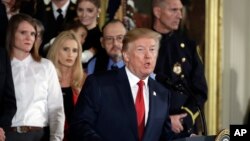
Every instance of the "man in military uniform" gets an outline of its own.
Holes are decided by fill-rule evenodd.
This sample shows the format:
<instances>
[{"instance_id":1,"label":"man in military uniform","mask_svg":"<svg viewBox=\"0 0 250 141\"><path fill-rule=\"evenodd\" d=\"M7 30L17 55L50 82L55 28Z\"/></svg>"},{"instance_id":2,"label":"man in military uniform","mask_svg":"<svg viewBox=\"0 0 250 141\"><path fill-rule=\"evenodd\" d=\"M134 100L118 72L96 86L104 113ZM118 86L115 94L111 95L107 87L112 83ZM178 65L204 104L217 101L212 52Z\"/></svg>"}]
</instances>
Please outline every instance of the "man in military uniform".
<instances>
[{"instance_id":1,"label":"man in military uniform","mask_svg":"<svg viewBox=\"0 0 250 141\"><path fill-rule=\"evenodd\" d=\"M207 87L206 80L204 74L204 70L203 65L198 55L195 42L192 41L177 32L180 22L182 18L182 10L183 6L180 0L153 0L153 4L154 24L153 26L154 30L162 34L161 46L159 52L156 68L155 69L156 79L168 88L172 89L172 98L170 108L170 117L172 126L171 127L174 134L176 138L186 137L191 135L192 133L196 133L194 130L196 126L197 117L201 114L200 112L200 108L202 109L207 99Z\"/></svg>"},{"instance_id":2,"label":"man in military uniform","mask_svg":"<svg viewBox=\"0 0 250 141\"><path fill-rule=\"evenodd\" d=\"M35 18L36 18L42 22L45 28L45 34L44 32L43 42L39 50L39 52L44 58L46 55L43 51L43 45L47 43L53 38L57 36L63 29L66 25L73 22L75 17L76 17L76 13L75 4L70 1L72 0L51 0L51 2L46 5L42 7L37 6L37 13L35 14Z\"/></svg>"}]
</instances>

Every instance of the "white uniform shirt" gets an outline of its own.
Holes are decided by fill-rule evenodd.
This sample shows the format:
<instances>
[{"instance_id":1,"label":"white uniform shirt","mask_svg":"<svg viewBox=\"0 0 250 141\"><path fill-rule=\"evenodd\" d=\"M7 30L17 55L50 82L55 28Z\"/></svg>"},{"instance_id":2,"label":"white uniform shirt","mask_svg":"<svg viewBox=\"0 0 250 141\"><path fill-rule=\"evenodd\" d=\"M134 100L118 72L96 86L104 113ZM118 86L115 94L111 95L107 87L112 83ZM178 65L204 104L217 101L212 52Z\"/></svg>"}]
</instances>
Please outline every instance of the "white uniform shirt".
<instances>
[{"instance_id":1,"label":"white uniform shirt","mask_svg":"<svg viewBox=\"0 0 250 141\"><path fill-rule=\"evenodd\" d=\"M70 5L70 1L68 1L60 8L62 11L63 18L65 18L67 13L68 6ZM52 1L52 6L53 12L55 19L59 16L59 13L57 12L58 8Z\"/></svg>"},{"instance_id":2,"label":"white uniform shirt","mask_svg":"<svg viewBox=\"0 0 250 141\"><path fill-rule=\"evenodd\" d=\"M130 72L130 71L126 66L125 68L128 78L132 92L132 94L134 102L135 103L138 90L139 87L137 83L141 80L136 76ZM148 76L144 81L143 79L145 86L144 84L143 91L143 95L145 107L145 125L146 125L148 117L149 107L149 96L148 81Z\"/></svg>"},{"instance_id":3,"label":"white uniform shirt","mask_svg":"<svg viewBox=\"0 0 250 141\"><path fill-rule=\"evenodd\" d=\"M23 126L32 126L41 127L50 126L50 141L60 141L63 139L63 135L65 118L64 111L62 94L56 71L54 66L49 60L42 58L40 62L36 62L30 55L21 61L15 58L13 58L11 62L13 79L14 83L16 100L17 106L17 110L15 115L12 120L12 127Z\"/></svg>"}]
</instances>

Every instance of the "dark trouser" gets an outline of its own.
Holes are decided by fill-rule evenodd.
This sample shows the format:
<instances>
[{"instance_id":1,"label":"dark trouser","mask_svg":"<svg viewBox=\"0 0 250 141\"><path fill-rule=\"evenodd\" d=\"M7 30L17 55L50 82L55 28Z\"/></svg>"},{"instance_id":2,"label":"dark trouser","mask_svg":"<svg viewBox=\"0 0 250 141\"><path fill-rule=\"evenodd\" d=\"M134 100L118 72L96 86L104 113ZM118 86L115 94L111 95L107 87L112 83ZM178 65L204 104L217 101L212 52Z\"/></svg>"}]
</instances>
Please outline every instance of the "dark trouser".
<instances>
[{"instance_id":1,"label":"dark trouser","mask_svg":"<svg viewBox=\"0 0 250 141\"><path fill-rule=\"evenodd\" d=\"M48 127L46 127L41 130L37 131L32 131L25 133L20 133L13 131L7 130L5 131L6 141L49 141L49 131Z\"/></svg>"}]
</instances>

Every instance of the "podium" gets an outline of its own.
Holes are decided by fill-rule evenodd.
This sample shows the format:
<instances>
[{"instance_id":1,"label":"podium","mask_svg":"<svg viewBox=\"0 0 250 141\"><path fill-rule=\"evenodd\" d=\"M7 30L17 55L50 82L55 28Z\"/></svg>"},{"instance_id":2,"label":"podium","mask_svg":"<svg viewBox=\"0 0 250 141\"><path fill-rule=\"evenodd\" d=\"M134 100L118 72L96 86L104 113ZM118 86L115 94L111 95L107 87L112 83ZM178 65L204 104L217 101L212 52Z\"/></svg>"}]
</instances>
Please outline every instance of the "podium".
<instances>
[{"instance_id":1,"label":"podium","mask_svg":"<svg viewBox=\"0 0 250 141\"><path fill-rule=\"evenodd\" d=\"M210 135L212 136L197 136L182 138L174 140L171 141L215 141L216 137L215 135Z\"/></svg>"},{"instance_id":2,"label":"podium","mask_svg":"<svg viewBox=\"0 0 250 141\"><path fill-rule=\"evenodd\" d=\"M230 141L230 133L229 129L223 129L216 135L200 136L201 135L189 137L177 139L175 140L171 140L174 141Z\"/></svg>"}]
</instances>

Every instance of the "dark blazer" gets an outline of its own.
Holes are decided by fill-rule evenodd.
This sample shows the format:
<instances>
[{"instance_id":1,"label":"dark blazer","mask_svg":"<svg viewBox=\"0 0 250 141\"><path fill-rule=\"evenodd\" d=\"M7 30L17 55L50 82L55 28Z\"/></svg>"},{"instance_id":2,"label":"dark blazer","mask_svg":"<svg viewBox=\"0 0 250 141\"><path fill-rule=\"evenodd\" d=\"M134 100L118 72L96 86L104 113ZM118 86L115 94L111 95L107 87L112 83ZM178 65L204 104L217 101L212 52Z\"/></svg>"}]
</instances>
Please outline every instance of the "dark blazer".
<instances>
[{"instance_id":1,"label":"dark blazer","mask_svg":"<svg viewBox=\"0 0 250 141\"><path fill-rule=\"evenodd\" d=\"M9 57L6 52L5 48L0 48L0 127L6 127L11 125L11 122L13 117L16 112L17 107L16 106L16 102L14 90L14 86L13 82L11 69Z\"/></svg>"},{"instance_id":2,"label":"dark blazer","mask_svg":"<svg viewBox=\"0 0 250 141\"><path fill-rule=\"evenodd\" d=\"M125 67L115 71L108 71L103 74L98 74L90 75L87 79L79 97L70 127L70 133L74 141L78 141L82 140L87 141L138 141L137 124L136 112L129 82L125 71ZM149 78L148 82L149 92L149 113L147 123L144 132L143 141L159 141L160 139L168 140L168 130L170 130L170 121L168 117L170 96L169 91L153 79Z\"/></svg>"},{"instance_id":3,"label":"dark blazer","mask_svg":"<svg viewBox=\"0 0 250 141\"><path fill-rule=\"evenodd\" d=\"M8 20L5 6L0 0L0 18L1 22L0 31L0 47L4 47L5 46L6 32L8 24Z\"/></svg>"},{"instance_id":4,"label":"dark blazer","mask_svg":"<svg viewBox=\"0 0 250 141\"><path fill-rule=\"evenodd\" d=\"M73 22L75 17L76 17L76 13L75 4L71 2L70 3L68 7L66 15L64 18L63 23L57 23L56 18L53 13L52 3L50 2L49 4L41 7L38 6L37 9L37 13L35 14L35 18L36 18L42 22L45 28L45 32L43 38L43 42L40 48L39 49L39 53L44 57L46 57L46 53L44 51L43 53L43 48L44 44L48 43L51 39L57 36L64 28L68 24Z\"/></svg>"}]
</instances>

